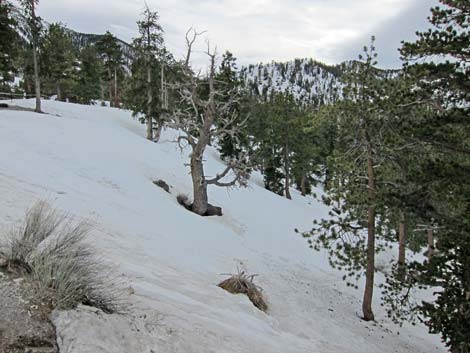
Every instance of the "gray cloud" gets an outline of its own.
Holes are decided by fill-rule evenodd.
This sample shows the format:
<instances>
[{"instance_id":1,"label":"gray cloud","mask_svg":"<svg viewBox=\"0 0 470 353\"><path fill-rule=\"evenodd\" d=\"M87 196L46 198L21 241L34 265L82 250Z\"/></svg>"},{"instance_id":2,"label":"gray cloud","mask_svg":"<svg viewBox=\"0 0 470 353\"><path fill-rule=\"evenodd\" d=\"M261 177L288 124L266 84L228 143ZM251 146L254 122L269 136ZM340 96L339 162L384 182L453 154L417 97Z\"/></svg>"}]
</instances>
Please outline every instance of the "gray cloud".
<instances>
[{"instance_id":1,"label":"gray cloud","mask_svg":"<svg viewBox=\"0 0 470 353\"><path fill-rule=\"evenodd\" d=\"M260 61L289 60L298 57L310 57L328 63L337 63L343 60L355 58L363 45L367 42L371 34L375 34L378 39L377 45L381 55L383 66L398 66L398 55L396 51L401 39L411 39L417 29L424 28L429 9L437 0L232 0L147 0L148 5L160 13L162 25L165 29L165 39L170 50L178 57L184 53L184 34L189 26L208 31L205 38L218 47L219 52L230 50L237 56L241 64L255 63ZM136 35L136 21L144 7L144 0L41 0L39 6L39 14L49 22L60 21L66 23L69 27L82 32L103 33L108 29L124 40L129 41ZM207 59L202 53L206 47L205 41L201 41L198 48L199 53L195 56L196 64L203 67Z\"/></svg>"},{"instance_id":2,"label":"gray cloud","mask_svg":"<svg viewBox=\"0 0 470 353\"><path fill-rule=\"evenodd\" d=\"M379 66L386 68L396 68L401 66L400 55L397 49L401 47L401 41L412 41L416 38L415 31L429 29L429 23L427 18L430 14L430 8L438 4L438 0L420 0L404 10L393 18L380 24L369 33L365 33L361 38L343 47L338 53L338 60L345 60L353 58L357 58L363 47L369 43L372 35L376 36L376 46L379 57Z\"/></svg>"}]
</instances>

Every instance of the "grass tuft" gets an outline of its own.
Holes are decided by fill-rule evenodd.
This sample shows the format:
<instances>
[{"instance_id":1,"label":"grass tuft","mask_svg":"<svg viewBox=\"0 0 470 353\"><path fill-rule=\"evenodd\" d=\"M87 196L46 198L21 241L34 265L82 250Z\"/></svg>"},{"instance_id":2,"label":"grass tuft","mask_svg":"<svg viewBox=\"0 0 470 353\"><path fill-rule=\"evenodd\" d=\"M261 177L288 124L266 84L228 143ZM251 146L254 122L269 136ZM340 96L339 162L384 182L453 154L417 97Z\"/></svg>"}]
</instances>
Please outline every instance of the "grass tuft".
<instances>
[{"instance_id":1,"label":"grass tuft","mask_svg":"<svg viewBox=\"0 0 470 353\"><path fill-rule=\"evenodd\" d=\"M244 294L248 296L253 305L262 311L267 313L268 306L264 297L262 288L256 285L253 280L256 275L249 275L244 271L239 271L238 274L234 275L218 284L218 286L227 291L233 294Z\"/></svg>"},{"instance_id":2,"label":"grass tuft","mask_svg":"<svg viewBox=\"0 0 470 353\"><path fill-rule=\"evenodd\" d=\"M109 267L95 255L94 251L85 241L92 228L89 222L85 221L76 222L68 215L51 208L45 201L39 201L27 212L23 221L17 228L7 234L6 241L1 252L4 259L4 267L10 272L19 275L25 275L35 285L38 300L49 303L53 308L69 309L81 304L97 307L107 313L121 312L123 292L116 284Z\"/></svg>"}]
</instances>

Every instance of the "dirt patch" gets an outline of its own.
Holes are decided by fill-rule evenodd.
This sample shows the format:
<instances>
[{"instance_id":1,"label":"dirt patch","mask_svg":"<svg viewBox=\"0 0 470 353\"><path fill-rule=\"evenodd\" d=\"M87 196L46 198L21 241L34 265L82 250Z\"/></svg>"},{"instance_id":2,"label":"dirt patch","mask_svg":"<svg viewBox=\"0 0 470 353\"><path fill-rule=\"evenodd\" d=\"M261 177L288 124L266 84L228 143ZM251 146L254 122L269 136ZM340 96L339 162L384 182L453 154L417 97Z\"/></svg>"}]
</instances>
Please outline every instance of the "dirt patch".
<instances>
[{"instance_id":1,"label":"dirt patch","mask_svg":"<svg viewBox=\"0 0 470 353\"><path fill-rule=\"evenodd\" d=\"M49 319L49 308L41 303L34 302L34 290L28 283L21 278L12 278L0 271L0 306L1 310L0 321L0 353L58 353L55 329Z\"/></svg>"}]
</instances>

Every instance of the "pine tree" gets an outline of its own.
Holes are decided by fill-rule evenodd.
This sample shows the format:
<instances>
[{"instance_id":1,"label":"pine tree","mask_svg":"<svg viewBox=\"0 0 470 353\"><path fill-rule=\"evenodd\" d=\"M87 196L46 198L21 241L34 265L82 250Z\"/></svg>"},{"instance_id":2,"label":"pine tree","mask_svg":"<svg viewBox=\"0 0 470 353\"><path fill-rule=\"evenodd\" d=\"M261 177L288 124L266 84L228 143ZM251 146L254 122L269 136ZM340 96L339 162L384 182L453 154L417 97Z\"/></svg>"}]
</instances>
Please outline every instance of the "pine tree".
<instances>
[{"instance_id":1,"label":"pine tree","mask_svg":"<svg viewBox=\"0 0 470 353\"><path fill-rule=\"evenodd\" d=\"M165 109L166 96L165 98L166 89L164 73L165 73L165 62L172 60L165 48L163 36L163 29L159 23L159 17L157 12L153 12L147 7L142 15L142 20L137 22L140 36L134 39L133 46L138 56L131 66L132 74L129 85L127 104L133 111L134 115L143 114L147 127L147 139L156 142L159 140L164 121L163 116Z\"/></svg>"},{"instance_id":2,"label":"pine tree","mask_svg":"<svg viewBox=\"0 0 470 353\"><path fill-rule=\"evenodd\" d=\"M38 51L37 49L41 33L41 19L36 14L36 7L40 0L20 0L26 20L27 24L26 33L28 37L32 52L33 66L34 71L35 93L36 99L35 112L41 112L41 91L38 56Z\"/></svg>"},{"instance_id":3,"label":"pine tree","mask_svg":"<svg viewBox=\"0 0 470 353\"><path fill-rule=\"evenodd\" d=\"M44 79L44 84L50 83L55 89L57 96L57 100L61 101L65 99L65 95L63 93L65 83L71 81L73 77L76 61L76 57L71 39L65 27L59 23L54 23L49 26L44 36L41 55L41 75Z\"/></svg>"},{"instance_id":4,"label":"pine tree","mask_svg":"<svg viewBox=\"0 0 470 353\"><path fill-rule=\"evenodd\" d=\"M413 90L418 96L418 104L425 102L432 107L426 115L416 116L414 121L410 121L407 130L408 139L424 147L421 158L407 178L409 182L420 185L410 196L409 201L416 213L427 220L427 229L437 240L433 256L429 256L425 263L416 262L410 265L410 273L407 285L439 286L435 289L436 301L418 304L416 309L423 315L431 332L440 333L453 353L470 353L470 258L470 169L470 80L470 51L470 8L467 0L440 0L442 5L431 9L432 15L429 19L434 28L418 33L416 42L402 44L401 53L406 62L405 72L415 83ZM445 60L434 61L437 55Z\"/></svg>"},{"instance_id":5,"label":"pine tree","mask_svg":"<svg viewBox=\"0 0 470 353\"><path fill-rule=\"evenodd\" d=\"M123 56L122 49L116 37L108 31L96 42L97 49L102 59L106 75L106 79L108 83L108 96L111 106L119 107L119 94L118 89L119 85L118 80L119 74L122 69L123 61Z\"/></svg>"},{"instance_id":6,"label":"pine tree","mask_svg":"<svg viewBox=\"0 0 470 353\"><path fill-rule=\"evenodd\" d=\"M103 71L103 66L95 46L93 45L87 45L80 50L79 57L79 69L76 76L76 80L77 80L74 91L78 102L84 104L91 104L93 100L96 100L100 98L102 89L101 84L101 79Z\"/></svg>"},{"instance_id":7,"label":"pine tree","mask_svg":"<svg viewBox=\"0 0 470 353\"><path fill-rule=\"evenodd\" d=\"M374 320L372 305L375 271L375 254L384 248L390 228L387 222L388 206L384 192L390 180L389 170L394 169L393 157L393 141L396 132L393 128L393 116L390 102L387 98L391 88L389 80L380 76L375 68L377 56L373 42L369 47L365 47L358 63L350 67L350 73L346 76L345 99L331 107L325 106L317 115L317 119L322 119L326 123L332 124L337 129L333 152L328 159L328 167L331 174L325 202L333 207L330 219L321 221L313 230L304 236L315 238L308 241L317 250L323 247L329 252L331 266L348 271L344 278L350 277L357 280L364 274L365 282L362 310L364 321ZM351 286L355 283L347 281Z\"/></svg>"},{"instance_id":8,"label":"pine tree","mask_svg":"<svg viewBox=\"0 0 470 353\"><path fill-rule=\"evenodd\" d=\"M255 96L250 98L248 105L250 107L249 112L249 118L247 124L247 130L250 136L249 153L250 163L258 168L263 176L264 181L264 185L266 189L280 195L284 194L282 180L284 176L282 172L282 158L278 150L278 147L275 142L275 135L276 131L271 120L271 104L266 101L259 101L259 97Z\"/></svg>"},{"instance_id":9,"label":"pine tree","mask_svg":"<svg viewBox=\"0 0 470 353\"><path fill-rule=\"evenodd\" d=\"M10 90L8 83L12 81L13 75L17 69L15 64L15 60L18 54L18 37L16 29L17 23L11 14L12 6L8 1L0 2L0 53L3 53L0 56L0 90Z\"/></svg>"},{"instance_id":10,"label":"pine tree","mask_svg":"<svg viewBox=\"0 0 470 353\"><path fill-rule=\"evenodd\" d=\"M222 100L227 102L233 99L234 95L239 98L234 101L231 113L235 116L243 115L246 113L243 111L246 106L248 98L243 90L242 83L238 76L238 70L237 68L236 59L231 52L227 51L223 54L221 64L215 78L221 87L220 89L222 97ZM227 159L237 157L247 149L248 143L248 138L246 129L246 125L242 125L237 131L237 136L225 135L218 143L218 148L221 155L222 159ZM221 120L227 122L227 126L220 126L220 128L230 130L231 128L230 117L225 117Z\"/></svg>"},{"instance_id":11,"label":"pine tree","mask_svg":"<svg viewBox=\"0 0 470 353\"><path fill-rule=\"evenodd\" d=\"M313 176L318 166L318 157L320 146L315 143L312 131L308 129L311 115L308 109L300 104L296 98L289 92L281 93L273 91L266 100L260 100L260 97L254 96L242 104L242 110L247 109L249 117L245 134L251 163L261 171L266 189L291 199L290 188L295 183L304 195L310 193Z\"/></svg>"}]
</instances>

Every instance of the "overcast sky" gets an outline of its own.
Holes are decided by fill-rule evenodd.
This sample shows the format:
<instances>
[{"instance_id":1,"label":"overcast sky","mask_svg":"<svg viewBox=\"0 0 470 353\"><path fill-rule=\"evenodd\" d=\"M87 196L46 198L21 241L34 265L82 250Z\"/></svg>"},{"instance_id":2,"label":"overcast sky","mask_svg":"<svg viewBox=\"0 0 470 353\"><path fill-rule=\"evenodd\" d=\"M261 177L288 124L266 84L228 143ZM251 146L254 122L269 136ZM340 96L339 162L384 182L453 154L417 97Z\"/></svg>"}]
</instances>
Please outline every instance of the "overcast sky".
<instances>
[{"instance_id":1,"label":"overcast sky","mask_svg":"<svg viewBox=\"0 0 470 353\"><path fill-rule=\"evenodd\" d=\"M203 49L206 40L217 46L219 53L229 49L238 59L239 64L289 60L306 57L333 64L350 59L355 59L363 46L368 43L371 35L376 35L379 54L379 67L400 67L397 49L400 45L400 40L413 40L415 31L428 28L429 8L437 4L437 0L171 0L146 0L150 8L159 12L164 29L167 46L178 59L184 52L184 33L191 26L208 32L200 42L199 50ZM74 30L89 33L103 33L108 30L127 42L136 35L136 21L144 7L144 0L40 0L38 9L39 15L49 22L61 21ZM201 55L194 58L200 66L206 58Z\"/></svg>"}]
</instances>

